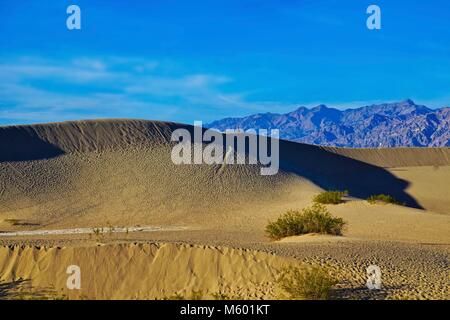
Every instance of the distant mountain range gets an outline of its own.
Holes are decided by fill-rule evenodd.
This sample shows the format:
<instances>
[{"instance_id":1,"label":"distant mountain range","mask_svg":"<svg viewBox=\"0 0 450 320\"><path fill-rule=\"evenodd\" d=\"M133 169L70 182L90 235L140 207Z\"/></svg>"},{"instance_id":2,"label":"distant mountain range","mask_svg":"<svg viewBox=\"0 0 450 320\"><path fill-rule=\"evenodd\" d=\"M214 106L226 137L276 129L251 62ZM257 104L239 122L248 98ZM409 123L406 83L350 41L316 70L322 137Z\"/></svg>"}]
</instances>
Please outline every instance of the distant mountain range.
<instances>
[{"instance_id":1,"label":"distant mountain range","mask_svg":"<svg viewBox=\"0 0 450 320\"><path fill-rule=\"evenodd\" d=\"M227 129L280 129L280 138L288 140L318 145L344 147L427 147L450 146L450 108L432 109L422 105L416 105L411 99L402 102L377 104L354 109L340 110L322 105L309 109L305 107L301 107L291 112L283 114L269 113L262 113L240 118L227 118L210 123L206 126L223 131Z\"/></svg>"}]
</instances>

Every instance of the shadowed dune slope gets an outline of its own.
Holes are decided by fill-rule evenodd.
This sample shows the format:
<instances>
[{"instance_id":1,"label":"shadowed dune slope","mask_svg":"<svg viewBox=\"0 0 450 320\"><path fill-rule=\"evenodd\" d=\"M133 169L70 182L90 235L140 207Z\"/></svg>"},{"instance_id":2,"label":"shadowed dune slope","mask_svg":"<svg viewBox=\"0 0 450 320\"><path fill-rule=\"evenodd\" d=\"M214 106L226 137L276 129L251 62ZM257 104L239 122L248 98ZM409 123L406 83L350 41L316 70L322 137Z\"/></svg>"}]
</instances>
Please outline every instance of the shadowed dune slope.
<instances>
[{"instance_id":1,"label":"shadowed dune slope","mask_svg":"<svg viewBox=\"0 0 450 320\"><path fill-rule=\"evenodd\" d=\"M418 182L407 180L379 166L391 166L394 160L399 158L398 166L411 166L419 163L449 165L448 149L411 149L409 158L402 158L389 150L363 150L354 154L280 140L280 172L273 176L261 176L259 165L174 165L171 160L172 143L169 138L175 128L184 128L192 133L194 127L172 123L136 120L95 120L0 128L0 220L15 219L40 227L85 227L109 224L127 226L139 224L185 225L192 227L249 228L262 228L267 222L289 208L300 208L310 203L312 196L322 189L347 189L352 196L364 198L374 193L389 193L413 207L423 208L428 202L421 199L420 190L412 188ZM439 212L448 212L448 202L442 201L432 209ZM17 225L9 226L3 223L2 230L17 229ZM421 183L427 179L427 175L420 175ZM380 163L383 159L390 159L387 165ZM413 180L417 175L404 175ZM431 160L427 161L427 151ZM421 156L414 157L415 152Z\"/></svg>"},{"instance_id":2,"label":"shadowed dune slope","mask_svg":"<svg viewBox=\"0 0 450 320\"><path fill-rule=\"evenodd\" d=\"M131 147L149 147L156 144L169 143L172 130L179 128L185 128L189 129L192 127L179 124L165 122L130 120L97 120L93 121L83 121L16 126L0 127L0 161L20 161L50 158L67 153L80 153L121 149Z\"/></svg>"},{"instance_id":3,"label":"shadowed dune slope","mask_svg":"<svg viewBox=\"0 0 450 320\"><path fill-rule=\"evenodd\" d=\"M450 165L450 147L428 148L382 148L378 149L356 148L345 148L323 147L323 149L344 156L381 167L404 167L427 166L446 166Z\"/></svg>"}]
</instances>

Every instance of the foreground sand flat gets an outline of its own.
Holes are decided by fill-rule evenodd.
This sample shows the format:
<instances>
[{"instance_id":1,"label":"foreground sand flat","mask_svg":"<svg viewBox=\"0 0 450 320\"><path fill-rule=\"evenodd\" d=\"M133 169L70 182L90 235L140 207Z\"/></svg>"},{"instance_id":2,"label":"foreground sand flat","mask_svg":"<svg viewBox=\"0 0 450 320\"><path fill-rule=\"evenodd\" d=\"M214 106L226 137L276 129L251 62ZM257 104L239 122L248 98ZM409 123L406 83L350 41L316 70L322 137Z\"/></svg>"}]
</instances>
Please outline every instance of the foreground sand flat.
<instances>
[{"instance_id":1,"label":"foreground sand flat","mask_svg":"<svg viewBox=\"0 0 450 320\"><path fill-rule=\"evenodd\" d=\"M274 278L279 270L289 265L292 261L256 251L200 246L165 244L127 244L58 247L15 246L7 247L0 247L0 288L9 284L10 288L4 295L8 294L10 298L31 295L51 298L100 299L163 299L178 295L188 298L195 292L200 293L203 298L212 298L218 294L230 297L243 298L267 299L276 297L276 289L274 285ZM66 270L71 265L80 266L82 288L78 290L67 290L66 283L68 277Z\"/></svg>"},{"instance_id":2,"label":"foreground sand flat","mask_svg":"<svg viewBox=\"0 0 450 320\"><path fill-rule=\"evenodd\" d=\"M0 237L0 244L14 248L2 247L0 276L3 285L22 279L38 289L53 287L59 295L67 277L62 265L79 256L81 262L92 274L96 272L104 274L95 287L90 287L83 294L90 298L162 298L174 293L200 289L212 292L218 289L218 278L233 294L245 297L274 298L275 290L269 279L289 259L328 266L341 278L339 295L343 298L448 298L450 227L450 148L410 149L353 149L324 148L284 141L280 141L280 173L274 176L261 176L257 165L211 166L207 165L177 166L170 161L170 134L176 127L193 128L172 123L126 120L103 120L0 128L0 232L38 232L28 236ZM264 234L265 225L289 209L301 209L311 204L312 196L323 190L348 190L350 195L343 204L328 207L332 214L344 218L348 224L343 237L303 236L273 244ZM365 291L365 268L371 264L380 265L385 272L386 286L381 293ZM113 234L96 239L94 228L136 228L147 227L167 228L178 226L180 230ZM109 282L107 276L112 267L102 263L109 259L130 272L128 283L116 288L115 281ZM381 193L392 194L407 206L368 204L364 199L371 195ZM171 279L174 275L164 273L158 285L152 288L149 284L165 263L169 265L177 256L184 257L170 272L180 275L181 283ZM93 230L92 234L40 234L48 230L76 229ZM167 259L149 268L142 266L155 257ZM236 281L231 274L242 274L242 279ZM253 250L276 254L280 259ZM59 275L57 279L49 277L50 272ZM88 256L97 257L89 264ZM108 244L97 247L96 242ZM255 259L262 264L251 264Z\"/></svg>"},{"instance_id":3,"label":"foreground sand flat","mask_svg":"<svg viewBox=\"0 0 450 320\"><path fill-rule=\"evenodd\" d=\"M197 234L179 235L169 233L156 236L157 242L148 242L146 235L116 235L112 238L104 239L100 246L90 238L42 239L15 239L16 243L21 243L21 247L15 246L8 240L0 250L0 288L10 287L3 298L29 297L84 299L114 298L127 299L173 299L178 295L186 299L196 292L201 292L204 299L215 299L220 293L223 297L243 299L277 299L284 297L275 280L280 270L288 266L309 265L319 265L328 269L339 281L333 294L335 299L448 299L450 294L448 282L448 258L450 246L422 245L382 241L329 241L328 237L315 236L315 241L306 242L270 243L254 242L242 235L240 240L230 241L235 235L219 239L212 233L196 231ZM65 284L67 278L66 269L73 261L81 266L84 281L90 282L79 291L67 290ZM382 269L383 290L373 291L365 287L367 265L376 264Z\"/></svg>"}]
</instances>

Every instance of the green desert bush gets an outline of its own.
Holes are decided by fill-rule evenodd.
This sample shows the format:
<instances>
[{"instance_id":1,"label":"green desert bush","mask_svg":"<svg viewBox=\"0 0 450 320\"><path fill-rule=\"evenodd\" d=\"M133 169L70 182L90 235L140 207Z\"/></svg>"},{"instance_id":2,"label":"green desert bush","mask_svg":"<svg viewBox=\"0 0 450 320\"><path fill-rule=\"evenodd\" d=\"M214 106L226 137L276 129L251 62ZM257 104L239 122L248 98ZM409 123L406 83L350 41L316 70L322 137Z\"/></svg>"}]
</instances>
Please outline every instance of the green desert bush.
<instances>
[{"instance_id":1,"label":"green desert bush","mask_svg":"<svg viewBox=\"0 0 450 320\"><path fill-rule=\"evenodd\" d=\"M323 300L329 299L331 295L333 286L337 283L336 279L332 277L326 269L316 266L304 266L300 267L290 267L283 270L277 280L277 283L282 290L287 294L287 298L292 299Z\"/></svg>"},{"instance_id":2,"label":"green desert bush","mask_svg":"<svg viewBox=\"0 0 450 320\"><path fill-rule=\"evenodd\" d=\"M270 238L278 240L284 237L299 235L310 233L317 233L337 235L341 235L345 222L342 218L333 217L327 209L326 207L320 204L315 204L310 207L306 207L300 211L293 211L291 210L280 216L276 221L270 222L266 227L266 232Z\"/></svg>"},{"instance_id":3,"label":"green desert bush","mask_svg":"<svg viewBox=\"0 0 450 320\"><path fill-rule=\"evenodd\" d=\"M343 197L348 195L348 191L326 191L317 195L313 198L313 202L321 204L337 204L342 203L342 197Z\"/></svg>"},{"instance_id":4,"label":"green desert bush","mask_svg":"<svg viewBox=\"0 0 450 320\"><path fill-rule=\"evenodd\" d=\"M389 195L383 194L379 194L377 195L373 195L367 198L367 201L371 204L380 203L387 203L391 204L402 205L402 203L397 200L393 197Z\"/></svg>"}]
</instances>

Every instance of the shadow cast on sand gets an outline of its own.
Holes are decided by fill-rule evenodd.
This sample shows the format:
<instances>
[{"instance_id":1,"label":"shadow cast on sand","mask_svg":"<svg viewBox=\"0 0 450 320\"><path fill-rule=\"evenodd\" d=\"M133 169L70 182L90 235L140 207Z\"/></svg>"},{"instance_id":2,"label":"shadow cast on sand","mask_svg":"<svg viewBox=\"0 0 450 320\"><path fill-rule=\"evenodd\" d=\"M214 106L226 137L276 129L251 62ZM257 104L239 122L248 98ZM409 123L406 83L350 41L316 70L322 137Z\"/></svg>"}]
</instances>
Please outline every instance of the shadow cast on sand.
<instances>
[{"instance_id":1,"label":"shadow cast on sand","mask_svg":"<svg viewBox=\"0 0 450 320\"><path fill-rule=\"evenodd\" d=\"M409 185L409 182L398 178L384 168L380 167L344 156L327 150L319 146L298 143L284 140L279 140L279 149L280 170L303 177L325 190L347 190L350 196L365 199L373 195L386 194L393 196L399 201L407 206L419 209L424 209L414 198L405 191ZM249 149L245 148L246 156L248 156ZM269 153L271 153L270 149L271 143L268 142ZM261 139L260 135L257 139Z\"/></svg>"},{"instance_id":2,"label":"shadow cast on sand","mask_svg":"<svg viewBox=\"0 0 450 320\"><path fill-rule=\"evenodd\" d=\"M31 127L0 127L0 162L14 162L34 160L46 159L55 157L64 154L64 151L52 144L45 141L37 135L35 131L28 129Z\"/></svg>"},{"instance_id":3,"label":"shadow cast on sand","mask_svg":"<svg viewBox=\"0 0 450 320\"><path fill-rule=\"evenodd\" d=\"M16 281L6 282L0 282L0 300L27 300L31 299L35 300L60 299L66 298L63 296L59 296L56 291L52 288L36 288L32 287L30 280L25 280L21 279Z\"/></svg>"},{"instance_id":4,"label":"shadow cast on sand","mask_svg":"<svg viewBox=\"0 0 450 320\"><path fill-rule=\"evenodd\" d=\"M370 290L364 286L354 288L338 288L332 290L332 297L337 300L385 300L388 296L388 292L392 290L400 290L405 288L405 286L385 286L378 290Z\"/></svg>"},{"instance_id":5,"label":"shadow cast on sand","mask_svg":"<svg viewBox=\"0 0 450 320\"><path fill-rule=\"evenodd\" d=\"M39 135L33 126L7 127L0 127L0 162L12 162L54 158L72 150L82 151L98 151L112 146L120 148L129 146L130 141L155 141L170 145L170 136L175 129L182 128L188 130L193 138L194 126L171 123L164 123L145 121L136 122L133 128L127 121L98 122L93 121L77 124L79 128L73 123L66 123L58 126L52 125L39 125ZM407 181L398 178L383 168L337 154L316 146L280 140L280 170L304 177L325 190L348 190L350 195L364 199L376 194L389 194L408 206L423 209L421 205L405 191L409 184ZM102 131L107 132L105 143L99 144L98 137ZM58 145L60 136L65 136L69 144L64 146ZM50 140L41 138L41 135L54 137Z\"/></svg>"},{"instance_id":6,"label":"shadow cast on sand","mask_svg":"<svg viewBox=\"0 0 450 320\"><path fill-rule=\"evenodd\" d=\"M372 195L381 194L389 194L410 207L424 209L419 203L405 191L409 184L409 182L398 178L388 171L383 168L333 153L316 146L296 143L287 141L280 141L280 168L285 171L293 173L306 178L325 190L348 190L350 195L358 198L365 199Z\"/></svg>"}]
</instances>

